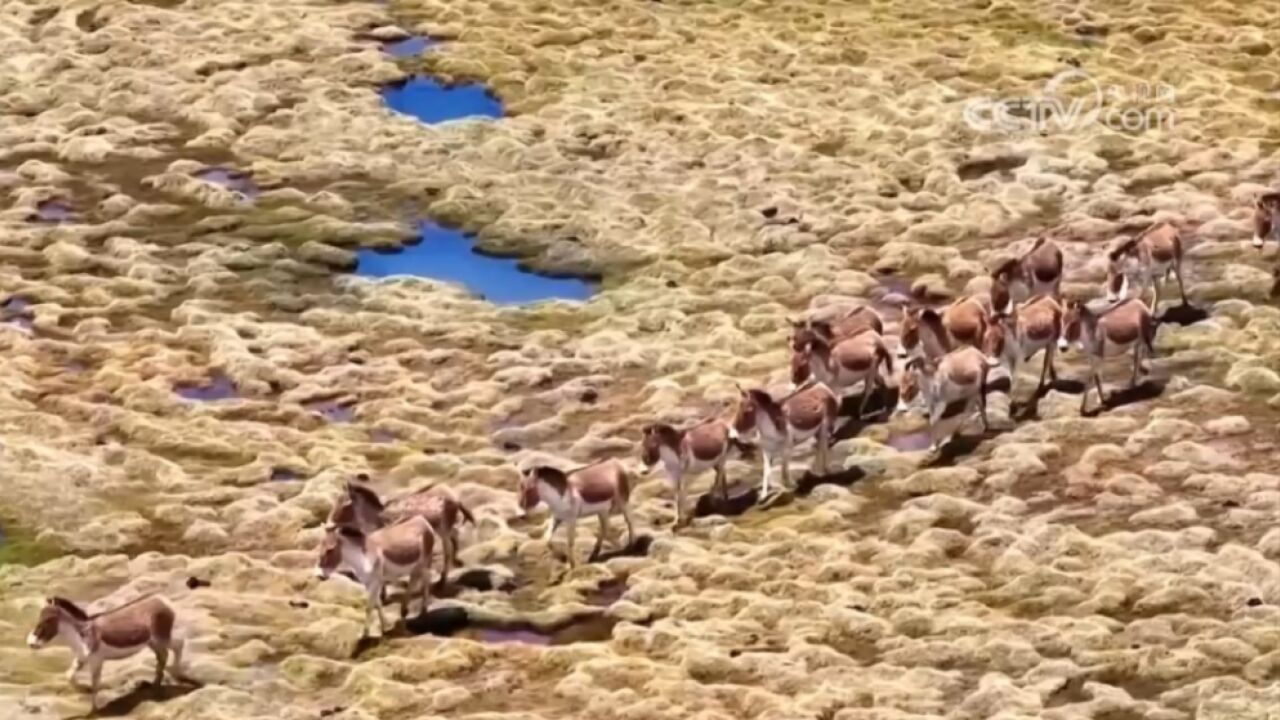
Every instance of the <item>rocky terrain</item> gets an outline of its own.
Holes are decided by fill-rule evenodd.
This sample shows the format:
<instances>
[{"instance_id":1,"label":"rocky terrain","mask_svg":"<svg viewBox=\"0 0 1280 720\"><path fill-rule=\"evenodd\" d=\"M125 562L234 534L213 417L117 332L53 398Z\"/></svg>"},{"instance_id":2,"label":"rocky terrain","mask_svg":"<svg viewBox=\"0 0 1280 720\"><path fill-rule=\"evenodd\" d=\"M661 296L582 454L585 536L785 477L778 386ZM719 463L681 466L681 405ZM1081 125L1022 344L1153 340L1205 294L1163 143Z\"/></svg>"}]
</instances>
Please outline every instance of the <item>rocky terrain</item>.
<instances>
[{"instance_id":1,"label":"rocky terrain","mask_svg":"<svg viewBox=\"0 0 1280 720\"><path fill-rule=\"evenodd\" d=\"M66 684L67 650L29 651L24 640L47 594L106 609L152 589L167 592L181 612L195 685L149 689L150 655L107 665L103 714L160 720L520 718L897 720L916 717L1159 720L1269 717L1280 698L1280 476L1273 465L1280 414L1280 311L1272 294L1277 244L1251 249L1251 200L1280 177L1280 6L1267 2L953 2L396 0L389 2L15 0L0 7L0 545L0 716L38 720L84 715L88 697ZM1188 237L1188 295L1206 319L1161 326L1151 381L1086 418L1074 393L1054 389L1033 408L995 401L996 431L937 460L891 446L920 427L919 414L868 428L835 446L839 479L734 518L707 516L673 536L671 493L659 473L642 476L634 495L647 550L569 572L541 540L542 518L516 521L516 463L547 456L567 465L615 455L637 463L641 425L731 412L737 384L786 387L788 317L849 298L876 302L892 321L905 294L936 301L985 287L988 268L1046 232L1067 251L1067 296L1099 297L1107 245L1160 219L1178 223ZM448 482L479 516L461 558L497 585L435 600L477 621L452 638L398 632L380 644L360 643L364 597L352 583L311 576L323 518L343 482L362 471L388 496L434 481ZM399 247L423 216L476 233L483 250L519 256L538 269L603 277L601 292L589 301L500 308L430 279L370 281L351 274L356 247ZM970 127L964 109L973 99L1032 95L1070 68L1084 70L1118 107L1171 107L1176 121L1131 133L1097 125L1013 134ZM377 89L414 71L489 84L511 116L427 126L384 108ZM416 33L446 41L418 58L392 59L380 45ZM209 168L247 172L260 193L239 193ZM731 479L757 483L758 464L735 459ZM1063 377L1083 379L1085 366L1076 352L1064 357ZM1139 96L1140 84L1172 86L1176 97ZM1123 389L1129 370L1117 360L1108 387Z\"/></svg>"}]
</instances>

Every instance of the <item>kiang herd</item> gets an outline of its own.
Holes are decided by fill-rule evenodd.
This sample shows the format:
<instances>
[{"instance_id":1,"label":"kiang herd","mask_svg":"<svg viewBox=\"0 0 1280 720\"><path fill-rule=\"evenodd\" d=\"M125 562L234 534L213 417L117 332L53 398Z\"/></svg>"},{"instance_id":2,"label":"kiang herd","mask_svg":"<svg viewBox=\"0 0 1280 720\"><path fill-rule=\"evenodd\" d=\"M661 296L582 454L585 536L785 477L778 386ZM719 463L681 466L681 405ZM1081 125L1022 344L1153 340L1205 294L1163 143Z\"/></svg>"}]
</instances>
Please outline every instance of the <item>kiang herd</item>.
<instances>
[{"instance_id":1,"label":"kiang herd","mask_svg":"<svg viewBox=\"0 0 1280 720\"><path fill-rule=\"evenodd\" d=\"M1152 357L1157 324L1156 311L1166 283L1172 279L1185 306L1182 236L1173 224L1159 223L1109 249L1103 308L1061 297L1065 257L1055 242L1041 236L1026 252L999 265L990 275L989 291L960 298L942 308L912 307L903 311L896 337L886 335L886 323L874 306L861 304L828 319L793 319L789 344L791 392L780 398L760 388L741 388L734 413L681 428L657 422L643 427L639 453L646 469L662 468L674 488L677 529L690 522L687 494L691 478L714 470L713 494L728 500L726 462L734 451L747 455L762 450L761 499L769 494L775 467L784 487L792 485L790 462L796 446L813 439L816 453L810 473L824 475L844 397L858 392L856 420L863 421L873 393L896 379L899 413L920 400L928 418L931 449L937 452L945 439L936 431L948 405L964 403L960 427L976 414L987 428L986 399L992 372L1000 368L1009 379L1010 398L1019 367L1041 354L1037 394L1056 379L1055 356L1073 346L1083 353L1090 370L1080 410L1085 411L1092 388L1103 401L1102 366L1105 359L1132 353L1131 385L1138 383L1143 360ZM389 584L405 581L400 617L408 619L411 599L418 598L424 614L431 599L433 557L438 547L443 565L434 586L439 592L458 563L458 529L476 519L448 487L432 484L384 504L362 474L347 484L328 515L315 572L323 580L338 572L354 579L367 593L365 633L375 618L382 634L387 630L383 609ZM59 639L71 648L74 658L66 677L88 668L94 708L104 660L129 657L149 647L156 655L156 685L166 671L181 680L184 642L175 629L175 609L161 594L150 594L93 616L63 597L48 598L27 641L35 649ZM620 514L627 528L628 548L635 542L630 476L620 460L608 459L567 471L540 463L522 469L516 494L522 516L544 503L552 516L543 539L547 541L564 525L568 566L575 567L575 528L582 517L596 516L600 527L589 561L597 559L613 516ZM1253 245L1260 250L1268 238L1280 239L1280 192L1266 192L1255 203Z\"/></svg>"}]
</instances>

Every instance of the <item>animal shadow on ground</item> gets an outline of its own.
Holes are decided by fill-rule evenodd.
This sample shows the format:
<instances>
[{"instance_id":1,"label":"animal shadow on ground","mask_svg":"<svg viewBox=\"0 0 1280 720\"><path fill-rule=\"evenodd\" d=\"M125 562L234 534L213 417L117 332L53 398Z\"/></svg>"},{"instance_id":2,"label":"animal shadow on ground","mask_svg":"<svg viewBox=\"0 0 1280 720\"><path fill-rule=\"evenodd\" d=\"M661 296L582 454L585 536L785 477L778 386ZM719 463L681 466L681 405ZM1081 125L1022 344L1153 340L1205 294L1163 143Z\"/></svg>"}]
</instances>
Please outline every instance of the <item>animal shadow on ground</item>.
<instances>
[{"instance_id":1,"label":"animal shadow on ground","mask_svg":"<svg viewBox=\"0 0 1280 720\"><path fill-rule=\"evenodd\" d=\"M637 534L633 542L627 546L612 550L604 551L600 552L593 562L604 562L615 558L624 557L641 557L647 555L653 541L653 536L646 534Z\"/></svg>"},{"instance_id":2,"label":"animal shadow on ground","mask_svg":"<svg viewBox=\"0 0 1280 720\"><path fill-rule=\"evenodd\" d=\"M731 517L739 516L756 505L760 498L758 489L752 485L738 484L727 488L727 499L714 487L708 492L698 497L695 504L693 515L698 518L716 515Z\"/></svg>"},{"instance_id":3,"label":"animal shadow on ground","mask_svg":"<svg viewBox=\"0 0 1280 720\"><path fill-rule=\"evenodd\" d=\"M809 495L817 486L829 484L847 488L868 475L861 467L853 466L833 473L817 474L807 471L798 482L796 488L796 494L803 497Z\"/></svg>"},{"instance_id":4,"label":"animal shadow on ground","mask_svg":"<svg viewBox=\"0 0 1280 720\"><path fill-rule=\"evenodd\" d=\"M937 453L932 456L923 466L932 468L954 466L957 461L973 453L983 442L998 437L1003 431L993 428L974 435L970 430L956 435L949 441L944 443Z\"/></svg>"},{"instance_id":5,"label":"animal shadow on ground","mask_svg":"<svg viewBox=\"0 0 1280 720\"><path fill-rule=\"evenodd\" d=\"M1124 406L1156 398L1162 395L1168 382L1148 379L1131 388L1127 387L1121 390L1114 390L1108 393L1101 405L1095 405L1081 415L1085 417L1096 417L1101 414Z\"/></svg>"},{"instance_id":6,"label":"animal shadow on ground","mask_svg":"<svg viewBox=\"0 0 1280 720\"><path fill-rule=\"evenodd\" d=\"M860 391L842 398L838 414L842 417L851 418L850 422L860 422L868 424L878 419L886 420L898 403L898 390L894 388L887 388L878 386L873 389L868 402L866 411L860 419L859 412L862 400Z\"/></svg>"},{"instance_id":7,"label":"animal shadow on ground","mask_svg":"<svg viewBox=\"0 0 1280 720\"><path fill-rule=\"evenodd\" d=\"M1075 395L1082 394L1085 390L1085 382L1060 377L1051 382L1046 382L1045 386L1036 391L1031 397L1024 401L1011 400L1010 411L1011 418L1018 420L1038 419L1039 407L1040 400L1050 392L1055 390L1061 393Z\"/></svg>"},{"instance_id":8,"label":"animal shadow on ground","mask_svg":"<svg viewBox=\"0 0 1280 720\"><path fill-rule=\"evenodd\" d=\"M385 635L377 636L366 634L358 640L352 653L351 659L355 660L381 643L384 639L427 634L442 636L449 636L466 628L472 623L465 608L449 606L429 609L425 614L421 613L402 620L398 618L390 622Z\"/></svg>"},{"instance_id":9,"label":"animal shadow on ground","mask_svg":"<svg viewBox=\"0 0 1280 720\"><path fill-rule=\"evenodd\" d=\"M475 590L483 592L496 590L506 592L514 591L518 583L514 579L506 577L485 568L463 569L447 582L443 591L433 591L433 597L455 597L464 590Z\"/></svg>"},{"instance_id":10,"label":"animal shadow on ground","mask_svg":"<svg viewBox=\"0 0 1280 720\"><path fill-rule=\"evenodd\" d=\"M1186 326L1205 320L1209 317L1208 311L1188 304L1183 304L1166 308L1156 319L1160 324L1171 323ZM1277 289L1273 288L1273 295Z\"/></svg>"},{"instance_id":11,"label":"animal shadow on ground","mask_svg":"<svg viewBox=\"0 0 1280 720\"><path fill-rule=\"evenodd\" d=\"M149 681L141 683L130 691L101 705L96 713L89 713L81 717L116 717L129 715L141 704L148 701L167 702L184 696L203 686L197 680L185 679L179 684L162 684L158 687Z\"/></svg>"}]
</instances>

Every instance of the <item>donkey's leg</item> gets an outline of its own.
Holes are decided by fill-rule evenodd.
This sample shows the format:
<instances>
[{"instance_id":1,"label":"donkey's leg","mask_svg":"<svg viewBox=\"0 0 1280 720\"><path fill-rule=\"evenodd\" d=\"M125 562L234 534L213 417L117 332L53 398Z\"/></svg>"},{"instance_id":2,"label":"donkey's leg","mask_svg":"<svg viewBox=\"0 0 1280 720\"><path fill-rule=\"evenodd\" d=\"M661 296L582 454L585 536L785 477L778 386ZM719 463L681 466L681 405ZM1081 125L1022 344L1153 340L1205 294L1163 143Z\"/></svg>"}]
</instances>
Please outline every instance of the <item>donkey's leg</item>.
<instances>
[{"instance_id":1,"label":"donkey's leg","mask_svg":"<svg viewBox=\"0 0 1280 720\"><path fill-rule=\"evenodd\" d=\"M610 510L605 510L597 515L599 525L597 537L595 544L588 560L590 562L594 562L598 559L604 543L609 533L609 516Z\"/></svg>"}]
</instances>

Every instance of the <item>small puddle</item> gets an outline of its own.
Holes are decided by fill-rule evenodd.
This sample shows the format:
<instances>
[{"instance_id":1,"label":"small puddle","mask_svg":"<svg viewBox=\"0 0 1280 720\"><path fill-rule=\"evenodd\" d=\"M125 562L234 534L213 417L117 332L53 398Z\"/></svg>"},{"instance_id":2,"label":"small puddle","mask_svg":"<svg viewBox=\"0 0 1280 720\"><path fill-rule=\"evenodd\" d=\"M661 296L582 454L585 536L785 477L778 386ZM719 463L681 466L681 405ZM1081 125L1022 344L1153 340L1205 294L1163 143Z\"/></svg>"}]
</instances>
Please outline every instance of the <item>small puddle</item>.
<instances>
[{"instance_id":1,"label":"small puddle","mask_svg":"<svg viewBox=\"0 0 1280 720\"><path fill-rule=\"evenodd\" d=\"M300 475L287 468L278 467L273 469L269 479L273 482L285 482L300 480Z\"/></svg>"},{"instance_id":2,"label":"small puddle","mask_svg":"<svg viewBox=\"0 0 1280 720\"><path fill-rule=\"evenodd\" d=\"M212 167L195 173L194 178L238 192L248 198L258 197L261 191L248 173L223 167Z\"/></svg>"},{"instance_id":3,"label":"small puddle","mask_svg":"<svg viewBox=\"0 0 1280 720\"><path fill-rule=\"evenodd\" d=\"M76 219L74 210L68 202L60 199L53 199L38 203L36 209L36 220L41 222L54 223L70 222Z\"/></svg>"},{"instance_id":4,"label":"small puddle","mask_svg":"<svg viewBox=\"0 0 1280 720\"><path fill-rule=\"evenodd\" d=\"M33 331L33 319L29 301L19 296L10 296L0 307L0 321L10 323L15 326L29 331Z\"/></svg>"},{"instance_id":5,"label":"small puddle","mask_svg":"<svg viewBox=\"0 0 1280 720\"><path fill-rule=\"evenodd\" d=\"M598 587L586 594L583 601L587 604L598 607L609 607L619 600L625 593L627 589L626 578L612 578L601 583Z\"/></svg>"},{"instance_id":6,"label":"small puddle","mask_svg":"<svg viewBox=\"0 0 1280 720\"><path fill-rule=\"evenodd\" d=\"M429 47L436 44L436 40L423 36L413 36L402 40L383 43L382 51L393 57L402 58L415 57L420 55Z\"/></svg>"},{"instance_id":7,"label":"small puddle","mask_svg":"<svg viewBox=\"0 0 1280 720\"><path fill-rule=\"evenodd\" d=\"M174 389L177 394L185 399L204 402L228 399L237 397L236 387L230 378L221 373L214 373L206 383L200 385L182 384L176 385Z\"/></svg>"},{"instance_id":8,"label":"small puddle","mask_svg":"<svg viewBox=\"0 0 1280 720\"><path fill-rule=\"evenodd\" d=\"M928 428L912 432L901 432L890 435L885 444L901 452L916 452L930 450L932 442Z\"/></svg>"},{"instance_id":9,"label":"small puddle","mask_svg":"<svg viewBox=\"0 0 1280 720\"><path fill-rule=\"evenodd\" d=\"M436 80L422 75L413 75L406 79L386 86L382 89L381 94L387 106L396 111L413 117L425 123L430 124L471 117L501 118L504 113L502 104L486 87L476 84L462 84L449 87Z\"/></svg>"},{"instance_id":10,"label":"small puddle","mask_svg":"<svg viewBox=\"0 0 1280 720\"><path fill-rule=\"evenodd\" d=\"M389 431L380 429L374 429L369 432L370 441L379 444L383 444L396 442L399 438L395 434Z\"/></svg>"},{"instance_id":11,"label":"small puddle","mask_svg":"<svg viewBox=\"0 0 1280 720\"><path fill-rule=\"evenodd\" d=\"M559 278L533 273L522 268L517 260L486 255L476 251L472 240L462 232L441 227L431 222L424 222L419 242L400 250L389 252L365 248L357 252L356 275L377 278L401 276L418 276L459 283L484 299L499 304L521 304L550 299L585 300L596 291L596 283L576 278Z\"/></svg>"},{"instance_id":12,"label":"small puddle","mask_svg":"<svg viewBox=\"0 0 1280 720\"><path fill-rule=\"evenodd\" d=\"M341 403L337 401L329 400L306 403L303 405L306 409L320 414L332 423L349 423L354 420L355 408L355 403Z\"/></svg>"}]
</instances>

